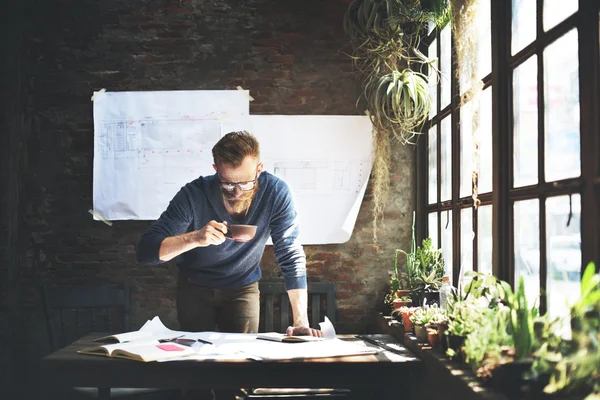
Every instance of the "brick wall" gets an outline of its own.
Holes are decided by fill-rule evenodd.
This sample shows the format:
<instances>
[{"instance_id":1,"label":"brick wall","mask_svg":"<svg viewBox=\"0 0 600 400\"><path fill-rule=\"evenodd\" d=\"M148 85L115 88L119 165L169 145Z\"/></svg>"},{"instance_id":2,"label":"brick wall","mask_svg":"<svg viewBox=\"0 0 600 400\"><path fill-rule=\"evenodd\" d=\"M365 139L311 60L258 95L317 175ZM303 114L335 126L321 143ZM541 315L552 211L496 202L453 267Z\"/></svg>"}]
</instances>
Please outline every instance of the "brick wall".
<instances>
[{"instance_id":1,"label":"brick wall","mask_svg":"<svg viewBox=\"0 0 600 400\"><path fill-rule=\"evenodd\" d=\"M358 92L341 23L348 0L239 0L23 0L19 8L3 14L16 24L14 30L0 45L5 46L3 98L9 100L2 111L1 208L0 245L1 275L0 338L12 338L13 348L0 352L0 383L10 382L10 371L35 370L35 361L49 350L37 286L44 283L128 282L133 288L133 327L158 314L166 324L176 327L174 296L176 266L169 264L153 268L140 268L135 261L135 245L149 222L117 221L110 227L92 220L87 211L92 205L93 129L91 93L103 87L111 91L232 89L239 85L250 90L252 114L358 114L355 104ZM392 189L385 227L379 232L379 244L372 243L371 214L371 192L369 187L351 241L339 245L307 246L309 280L337 282L338 326L339 332L364 332L372 329L375 313L381 309L394 247L409 247L411 215L414 204L414 149L397 145L393 146ZM277 279L278 272L270 246L262 263L265 279ZM10 360L18 353L18 361Z\"/></svg>"}]
</instances>

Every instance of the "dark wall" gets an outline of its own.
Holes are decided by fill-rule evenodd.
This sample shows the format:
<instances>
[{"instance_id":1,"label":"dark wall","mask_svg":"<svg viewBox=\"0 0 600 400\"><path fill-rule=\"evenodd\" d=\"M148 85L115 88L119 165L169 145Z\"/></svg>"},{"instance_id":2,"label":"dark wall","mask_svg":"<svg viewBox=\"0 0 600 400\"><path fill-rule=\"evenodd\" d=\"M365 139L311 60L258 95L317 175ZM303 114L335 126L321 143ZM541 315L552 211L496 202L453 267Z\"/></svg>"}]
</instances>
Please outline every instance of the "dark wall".
<instances>
[{"instance_id":1,"label":"dark wall","mask_svg":"<svg viewBox=\"0 0 600 400\"><path fill-rule=\"evenodd\" d=\"M148 221L117 221L111 227L93 220L88 211L92 206L93 127L91 94L103 87L110 91L233 89L240 85L253 95L252 114L361 114L354 106L360 91L356 83L341 22L349 0L127 0L22 0L2 9L2 92L3 106L0 110L1 159L0 164L0 299L0 385L5 389L11 382L20 384L24 376L36 376L37 360L49 351L38 287L43 283L78 284L127 281L132 287L134 329L156 314L169 326L176 327L174 296L176 266L169 264L153 268L140 268L135 261L135 246ZM395 145L393 151L391 199L377 245L372 241L370 188L363 205L351 240L343 245L307 246L309 280L337 282L338 328L339 332L362 332L370 330L386 289L394 248L409 248L411 213L414 206L414 149ZM279 275L271 249L267 249L262 265L265 279L278 279Z\"/></svg>"}]
</instances>

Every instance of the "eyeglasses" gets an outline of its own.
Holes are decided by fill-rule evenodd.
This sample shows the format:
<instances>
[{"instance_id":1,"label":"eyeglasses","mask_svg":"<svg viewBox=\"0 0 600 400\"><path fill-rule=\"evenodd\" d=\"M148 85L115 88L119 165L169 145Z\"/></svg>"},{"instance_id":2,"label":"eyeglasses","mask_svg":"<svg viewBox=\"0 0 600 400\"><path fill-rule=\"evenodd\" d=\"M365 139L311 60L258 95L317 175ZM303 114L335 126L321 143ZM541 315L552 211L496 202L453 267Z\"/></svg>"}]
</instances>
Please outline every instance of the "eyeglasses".
<instances>
[{"instance_id":1,"label":"eyeglasses","mask_svg":"<svg viewBox=\"0 0 600 400\"><path fill-rule=\"evenodd\" d=\"M251 181L241 182L225 182L221 181L219 176L219 184L221 188L225 191L230 192L234 191L236 186L242 191L249 191L254 189L256 183L258 178L258 172L257 170L255 179Z\"/></svg>"}]
</instances>

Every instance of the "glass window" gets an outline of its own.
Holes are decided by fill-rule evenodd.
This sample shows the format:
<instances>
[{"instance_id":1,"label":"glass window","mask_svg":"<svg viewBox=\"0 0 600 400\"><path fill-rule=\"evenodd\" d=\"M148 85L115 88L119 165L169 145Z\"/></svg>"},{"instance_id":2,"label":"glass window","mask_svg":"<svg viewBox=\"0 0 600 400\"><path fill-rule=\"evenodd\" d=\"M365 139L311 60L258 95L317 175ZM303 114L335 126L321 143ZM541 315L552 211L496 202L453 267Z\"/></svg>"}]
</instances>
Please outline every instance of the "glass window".
<instances>
[{"instance_id":1,"label":"glass window","mask_svg":"<svg viewBox=\"0 0 600 400\"><path fill-rule=\"evenodd\" d=\"M428 136L428 202L431 204L437 202L438 195L437 190L437 126L433 126L433 127L429 129Z\"/></svg>"},{"instance_id":2,"label":"glass window","mask_svg":"<svg viewBox=\"0 0 600 400\"><path fill-rule=\"evenodd\" d=\"M432 240L433 247L437 249L439 248L438 231L438 225L437 220L438 214L439 213L435 212L433 213L429 213L428 218L428 234L429 236Z\"/></svg>"},{"instance_id":3,"label":"glass window","mask_svg":"<svg viewBox=\"0 0 600 400\"><path fill-rule=\"evenodd\" d=\"M488 88L480 94L479 125L479 162L478 191L480 194L492 191L492 107L492 88Z\"/></svg>"},{"instance_id":4,"label":"glass window","mask_svg":"<svg viewBox=\"0 0 600 400\"><path fill-rule=\"evenodd\" d=\"M552 0L544 0L543 7L543 27L546 32L577 11L578 7L578 1Z\"/></svg>"},{"instance_id":5,"label":"glass window","mask_svg":"<svg viewBox=\"0 0 600 400\"><path fill-rule=\"evenodd\" d=\"M441 32L440 37L441 52L440 57L441 85L441 108L443 109L450 104L451 98L451 68L452 64L451 57L452 52L451 41L451 28L449 23Z\"/></svg>"},{"instance_id":6,"label":"glass window","mask_svg":"<svg viewBox=\"0 0 600 400\"><path fill-rule=\"evenodd\" d=\"M473 242L475 235L473 231L473 208L465 208L461 210L461 261L460 270L461 276L468 271L473 271Z\"/></svg>"},{"instance_id":7,"label":"glass window","mask_svg":"<svg viewBox=\"0 0 600 400\"><path fill-rule=\"evenodd\" d=\"M537 101L538 97L537 84L537 57L533 56L514 70L513 77L513 102L514 124L513 130L514 140L514 166L514 187L518 187L536 184L538 183L538 112Z\"/></svg>"},{"instance_id":8,"label":"glass window","mask_svg":"<svg viewBox=\"0 0 600 400\"><path fill-rule=\"evenodd\" d=\"M528 300L532 305L535 300L539 306L538 298L540 291L539 273L540 269L539 204L539 199L533 199L516 202L514 206L514 240L515 288L518 283L521 276L523 277Z\"/></svg>"},{"instance_id":9,"label":"glass window","mask_svg":"<svg viewBox=\"0 0 600 400\"><path fill-rule=\"evenodd\" d=\"M450 117L446 117L441 124L441 197L441 201L446 201L451 199L451 186L452 182L451 178L452 166L452 150L451 131L452 129Z\"/></svg>"},{"instance_id":10,"label":"glass window","mask_svg":"<svg viewBox=\"0 0 600 400\"><path fill-rule=\"evenodd\" d=\"M547 182L568 178L580 176L581 170L580 138L579 89L578 46L577 30L572 30L546 48L544 55L545 78L544 82L545 100L545 173Z\"/></svg>"},{"instance_id":11,"label":"glass window","mask_svg":"<svg viewBox=\"0 0 600 400\"><path fill-rule=\"evenodd\" d=\"M477 209L478 216L477 223L478 245L478 271L484 273L492 274L492 210L493 210L491 205L487 205L481 206Z\"/></svg>"},{"instance_id":12,"label":"glass window","mask_svg":"<svg viewBox=\"0 0 600 400\"><path fill-rule=\"evenodd\" d=\"M472 193L472 172L474 168L478 168L478 165L474 165L476 159L478 158L473 155L475 151L474 146L472 127L472 114L473 112L472 101L463 105L460 110L460 160L461 164L460 175L460 188L459 195L462 197L469 197Z\"/></svg>"},{"instance_id":13,"label":"glass window","mask_svg":"<svg viewBox=\"0 0 600 400\"><path fill-rule=\"evenodd\" d=\"M441 213L441 225L442 235L441 239L442 241L441 246L442 252L445 262L445 275L452 276L453 266L453 236L452 211L446 210Z\"/></svg>"},{"instance_id":14,"label":"glass window","mask_svg":"<svg viewBox=\"0 0 600 400\"><path fill-rule=\"evenodd\" d=\"M536 39L536 0L512 0L512 55L517 53Z\"/></svg>"},{"instance_id":15,"label":"glass window","mask_svg":"<svg viewBox=\"0 0 600 400\"><path fill-rule=\"evenodd\" d=\"M474 168L478 173L478 193L492 192L492 156L491 87L482 92L478 98L479 103L478 106L477 120L473 122L473 103L469 102L461 107L460 130L460 158L461 162L460 185L460 197L466 197L472 195L472 172ZM477 124L477 133L473 137L473 125ZM478 149L474 149L474 143L478 143Z\"/></svg>"},{"instance_id":16,"label":"glass window","mask_svg":"<svg viewBox=\"0 0 600 400\"><path fill-rule=\"evenodd\" d=\"M434 39L431 44L428 48L428 57L433 61L433 65L429 72L429 90L431 101L431 107L429 116L430 118L434 117L437 113L437 94L439 77L438 76L439 62L437 52L437 39Z\"/></svg>"},{"instance_id":17,"label":"glass window","mask_svg":"<svg viewBox=\"0 0 600 400\"><path fill-rule=\"evenodd\" d=\"M581 202L579 194L573 194L569 200L569 196L560 196L547 199L546 204L547 248L547 299L548 311L553 317L568 315L568 303L577 297L580 292L580 283L582 262L581 245L581 218ZM571 210L571 217L568 216Z\"/></svg>"},{"instance_id":18,"label":"glass window","mask_svg":"<svg viewBox=\"0 0 600 400\"><path fill-rule=\"evenodd\" d=\"M492 71L491 64L492 60L491 55L491 8L491 0L479 1L478 18L477 24L478 32L478 61L477 65L478 71L478 76L482 78L488 75Z\"/></svg>"}]
</instances>

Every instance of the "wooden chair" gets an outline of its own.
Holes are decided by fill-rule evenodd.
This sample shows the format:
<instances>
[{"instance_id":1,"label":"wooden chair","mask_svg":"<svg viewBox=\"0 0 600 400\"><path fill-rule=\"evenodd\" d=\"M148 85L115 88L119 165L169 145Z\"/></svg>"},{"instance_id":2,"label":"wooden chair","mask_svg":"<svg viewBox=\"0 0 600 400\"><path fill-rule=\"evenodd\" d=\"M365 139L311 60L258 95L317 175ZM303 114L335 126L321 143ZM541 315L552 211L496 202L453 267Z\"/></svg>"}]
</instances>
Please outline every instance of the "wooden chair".
<instances>
[{"instance_id":1,"label":"wooden chair","mask_svg":"<svg viewBox=\"0 0 600 400\"><path fill-rule=\"evenodd\" d=\"M287 292L282 282L259 282L259 288L261 297L261 321L259 331L264 332L278 331L282 332L293 323L291 309ZM335 326L336 301L334 284L330 282L310 282L307 288L309 299L308 309L310 325L314 328L319 328L319 322L323 322L325 315ZM305 399L340 398L349 396L349 390L344 389L322 388L253 388L246 399ZM280 312L277 317L277 310Z\"/></svg>"},{"instance_id":2,"label":"wooden chair","mask_svg":"<svg viewBox=\"0 0 600 400\"><path fill-rule=\"evenodd\" d=\"M126 284L119 285L43 286L41 289L51 351L55 351L71 343L77 339L92 331L115 332L126 332L130 330L130 291ZM68 395L72 398L112 398L121 397L129 399L149 400L154 399L176 399L181 397L181 392L177 390L144 389L132 388L78 388L73 389Z\"/></svg>"}]
</instances>

